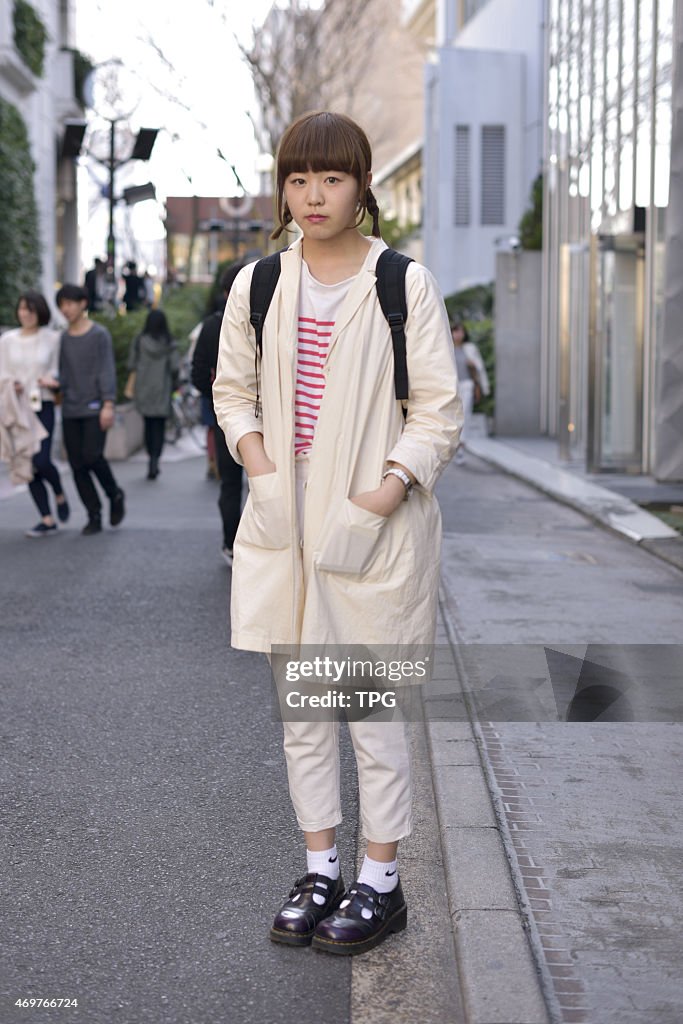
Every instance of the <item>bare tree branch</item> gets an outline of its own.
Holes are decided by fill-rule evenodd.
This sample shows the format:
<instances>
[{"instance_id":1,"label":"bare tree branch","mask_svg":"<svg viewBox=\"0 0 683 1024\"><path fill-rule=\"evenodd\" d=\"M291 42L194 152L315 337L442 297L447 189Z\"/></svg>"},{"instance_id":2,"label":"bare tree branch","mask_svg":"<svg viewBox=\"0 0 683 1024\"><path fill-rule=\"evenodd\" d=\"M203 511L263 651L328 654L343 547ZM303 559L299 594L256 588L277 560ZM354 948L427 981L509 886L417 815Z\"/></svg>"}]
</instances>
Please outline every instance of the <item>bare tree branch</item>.
<instances>
[{"instance_id":1,"label":"bare tree branch","mask_svg":"<svg viewBox=\"0 0 683 1024\"><path fill-rule=\"evenodd\" d=\"M290 0L287 4L271 10L263 26L255 30L249 47L236 42L251 73L259 106L263 138L270 151L274 152L284 129L293 119L308 110L327 107L335 100L336 109L352 107L364 68L370 59L380 26L376 13L376 0L328 0L322 9L312 9L302 0Z\"/></svg>"}]
</instances>

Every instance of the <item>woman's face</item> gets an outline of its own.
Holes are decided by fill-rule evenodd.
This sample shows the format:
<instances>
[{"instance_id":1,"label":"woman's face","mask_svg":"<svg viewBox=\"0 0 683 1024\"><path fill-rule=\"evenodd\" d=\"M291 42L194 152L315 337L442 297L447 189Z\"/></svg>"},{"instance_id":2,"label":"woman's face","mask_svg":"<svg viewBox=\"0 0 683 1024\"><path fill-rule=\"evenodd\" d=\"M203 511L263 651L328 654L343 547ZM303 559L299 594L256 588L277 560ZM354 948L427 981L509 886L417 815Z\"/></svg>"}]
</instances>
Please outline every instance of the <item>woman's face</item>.
<instances>
[{"instance_id":1,"label":"woman's face","mask_svg":"<svg viewBox=\"0 0 683 1024\"><path fill-rule=\"evenodd\" d=\"M453 341L456 346L461 346L464 341L464 329L462 325L457 326L452 328L451 332Z\"/></svg>"},{"instance_id":2,"label":"woman's face","mask_svg":"<svg viewBox=\"0 0 683 1024\"><path fill-rule=\"evenodd\" d=\"M20 324L23 329L34 329L39 326L38 319L38 314L34 311L30 309L25 300L22 299L18 304L17 313L17 317Z\"/></svg>"},{"instance_id":3,"label":"woman's face","mask_svg":"<svg viewBox=\"0 0 683 1024\"><path fill-rule=\"evenodd\" d=\"M317 241L329 241L355 225L359 198L359 184L352 175L344 172L331 170L322 172L303 171L290 174L284 183L284 195L289 211L306 238Z\"/></svg>"}]
</instances>

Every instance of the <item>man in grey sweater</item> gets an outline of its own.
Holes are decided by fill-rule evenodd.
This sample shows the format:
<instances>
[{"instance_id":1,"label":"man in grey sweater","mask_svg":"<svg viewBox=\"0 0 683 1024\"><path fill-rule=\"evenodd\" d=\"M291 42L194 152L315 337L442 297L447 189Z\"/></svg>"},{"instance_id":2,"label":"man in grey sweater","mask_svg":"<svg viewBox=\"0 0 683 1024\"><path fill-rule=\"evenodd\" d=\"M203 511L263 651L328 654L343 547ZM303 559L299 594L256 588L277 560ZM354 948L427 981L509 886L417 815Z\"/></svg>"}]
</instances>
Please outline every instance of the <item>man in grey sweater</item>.
<instances>
[{"instance_id":1,"label":"man in grey sweater","mask_svg":"<svg viewBox=\"0 0 683 1024\"><path fill-rule=\"evenodd\" d=\"M69 325L61 337L59 369L60 387L63 395L62 412L62 425L64 442L77 490L88 515L88 521L82 532L85 536L101 532L101 501L93 481L93 476L97 479L110 501L110 525L118 526L125 515L124 493L117 484L108 463L103 454L107 431L114 423L116 388L116 373L111 335L104 327L89 320L87 314L88 292L78 285L66 284L57 292L56 303Z\"/></svg>"}]
</instances>

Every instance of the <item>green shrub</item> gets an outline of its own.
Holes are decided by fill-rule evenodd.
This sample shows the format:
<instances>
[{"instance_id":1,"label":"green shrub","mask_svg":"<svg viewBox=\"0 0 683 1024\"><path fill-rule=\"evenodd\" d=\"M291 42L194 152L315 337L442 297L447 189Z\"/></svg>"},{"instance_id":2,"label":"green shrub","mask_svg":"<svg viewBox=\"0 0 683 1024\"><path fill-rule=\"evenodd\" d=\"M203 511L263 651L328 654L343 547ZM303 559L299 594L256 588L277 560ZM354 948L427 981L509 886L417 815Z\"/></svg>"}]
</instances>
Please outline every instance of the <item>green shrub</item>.
<instances>
[{"instance_id":1,"label":"green shrub","mask_svg":"<svg viewBox=\"0 0 683 1024\"><path fill-rule=\"evenodd\" d=\"M412 223L401 225L396 217L387 217L380 211L379 225L382 238L390 248L400 248L402 242L408 239L415 230L416 226ZM368 214L360 228L361 232L367 236L372 235L372 217Z\"/></svg>"},{"instance_id":2,"label":"green shrub","mask_svg":"<svg viewBox=\"0 0 683 1024\"><path fill-rule=\"evenodd\" d=\"M479 349L486 369L491 390L489 396L482 396L480 402L475 405L474 411L486 414L488 416L493 416L495 405L495 364L494 325L493 320L489 319L473 320L465 322L471 341L475 343Z\"/></svg>"},{"instance_id":3,"label":"green shrub","mask_svg":"<svg viewBox=\"0 0 683 1024\"><path fill-rule=\"evenodd\" d=\"M479 348L487 373L491 390L489 396L482 396L480 402L475 404L474 411L493 416L495 402L495 357L493 312L494 308L494 286L491 284L474 286L446 297L445 302L450 319L460 318L466 326L471 341Z\"/></svg>"},{"instance_id":4,"label":"green shrub","mask_svg":"<svg viewBox=\"0 0 683 1024\"><path fill-rule=\"evenodd\" d=\"M526 250L541 250L543 241L543 177L540 173L532 184L530 199L530 206L521 218L518 229L518 234L522 248Z\"/></svg>"},{"instance_id":5,"label":"green shrub","mask_svg":"<svg viewBox=\"0 0 683 1024\"><path fill-rule=\"evenodd\" d=\"M185 285L167 294L163 303L160 307L166 315L171 334L177 342L181 353L185 354L189 347L189 333L204 316L207 287L202 285ZM112 335L117 377L117 402L125 401L123 393L129 372L127 367L130 348L135 337L142 332L149 311L146 307L131 312L123 311L113 316L105 312L90 313L90 317L105 327Z\"/></svg>"},{"instance_id":6,"label":"green shrub","mask_svg":"<svg viewBox=\"0 0 683 1024\"><path fill-rule=\"evenodd\" d=\"M14 325L16 301L20 293L29 288L40 288L41 264L37 209L34 190L34 168L26 126L16 108L0 98L0 203L0 324Z\"/></svg>"},{"instance_id":7,"label":"green shrub","mask_svg":"<svg viewBox=\"0 0 683 1024\"><path fill-rule=\"evenodd\" d=\"M32 6L24 0L16 0L13 13L14 35L14 41L16 48L31 71L38 77L42 77L44 66L45 46L47 39L47 32L42 21Z\"/></svg>"},{"instance_id":8,"label":"green shrub","mask_svg":"<svg viewBox=\"0 0 683 1024\"><path fill-rule=\"evenodd\" d=\"M166 314L171 332L178 343L181 353L185 353L189 347L189 334L193 329L206 315L206 308L209 291L209 286L195 283L186 283L177 288L169 289L164 296L161 307Z\"/></svg>"},{"instance_id":9,"label":"green shrub","mask_svg":"<svg viewBox=\"0 0 683 1024\"><path fill-rule=\"evenodd\" d=\"M71 49L73 57L74 81L74 94L81 107L86 107L86 103L84 93L84 87L87 76L93 71L95 66L87 55L76 49Z\"/></svg>"},{"instance_id":10,"label":"green shrub","mask_svg":"<svg viewBox=\"0 0 683 1024\"><path fill-rule=\"evenodd\" d=\"M111 334L113 343L117 380L117 402L125 401L123 393L129 372L127 366L131 344L136 335L142 331L148 310L143 308L132 312L124 312L113 316L103 312L91 313L90 318L105 327Z\"/></svg>"},{"instance_id":11,"label":"green shrub","mask_svg":"<svg viewBox=\"0 0 683 1024\"><path fill-rule=\"evenodd\" d=\"M453 294L445 298L445 302L448 313L451 318L456 316L464 320L477 320L492 317L494 308L494 284L486 284L477 285Z\"/></svg>"}]
</instances>

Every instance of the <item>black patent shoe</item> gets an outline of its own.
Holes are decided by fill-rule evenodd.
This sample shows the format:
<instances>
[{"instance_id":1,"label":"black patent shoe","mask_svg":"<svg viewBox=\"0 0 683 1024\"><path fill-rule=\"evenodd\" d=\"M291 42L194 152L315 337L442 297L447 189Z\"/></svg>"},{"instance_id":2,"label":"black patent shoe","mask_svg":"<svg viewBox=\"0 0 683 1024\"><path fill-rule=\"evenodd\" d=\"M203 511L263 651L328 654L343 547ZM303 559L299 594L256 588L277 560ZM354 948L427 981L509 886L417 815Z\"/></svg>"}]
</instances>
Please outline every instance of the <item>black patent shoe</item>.
<instances>
[{"instance_id":1,"label":"black patent shoe","mask_svg":"<svg viewBox=\"0 0 683 1024\"><path fill-rule=\"evenodd\" d=\"M390 893L381 894L369 885L356 882L342 898L345 905L320 922L315 931L311 946L319 951L340 955L356 955L366 952L383 942L390 934L405 929L407 922L407 909L399 879L397 887Z\"/></svg>"},{"instance_id":2,"label":"black patent shoe","mask_svg":"<svg viewBox=\"0 0 683 1024\"><path fill-rule=\"evenodd\" d=\"M291 945L306 946L310 944L316 927L325 917L336 909L344 896L344 884L341 876L335 881L321 874L310 873L295 882L288 898L277 913L270 931L271 940ZM315 892L324 898L324 904L318 904L313 898Z\"/></svg>"}]
</instances>

